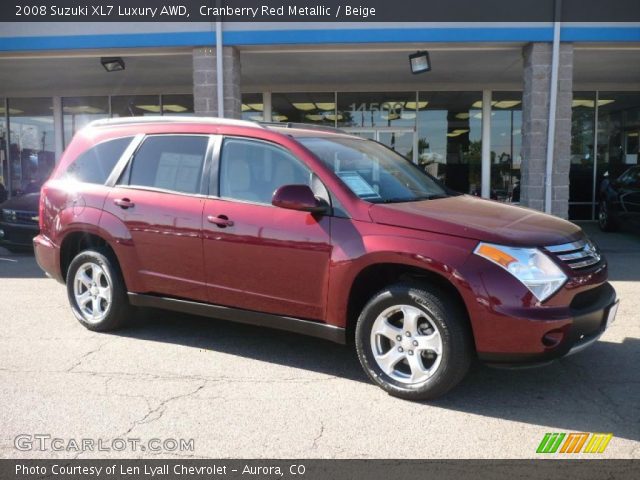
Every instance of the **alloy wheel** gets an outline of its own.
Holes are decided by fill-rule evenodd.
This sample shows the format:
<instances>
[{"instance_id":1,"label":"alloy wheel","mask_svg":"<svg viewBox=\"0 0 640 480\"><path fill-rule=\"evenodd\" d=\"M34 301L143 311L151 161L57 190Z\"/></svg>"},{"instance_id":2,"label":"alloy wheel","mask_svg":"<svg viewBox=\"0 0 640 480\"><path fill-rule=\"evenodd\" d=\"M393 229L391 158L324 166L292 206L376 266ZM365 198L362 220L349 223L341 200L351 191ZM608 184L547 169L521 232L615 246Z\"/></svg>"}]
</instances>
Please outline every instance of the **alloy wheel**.
<instances>
[{"instance_id":1,"label":"alloy wheel","mask_svg":"<svg viewBox=\"0 0 640 480\"><path fill-rule=\"evenodd\" d=\"M107 314L112 301L112 285L110 277L104 267L97 263L88 262L81 265L76 272L74 279L73 292L79 310L85 320L89 323L99 323Z\"/></svg>"},{"instance_id":2,"label":"alloy wheel","mask_svg":"<svg viewBox=\"0 0 640 480\"><path fill-rule=\"evenodd\" d=\"M424 383L435 374L442 361L443 349L443 344L440 332L435 323L426 312L414 306L406 305L398 305L385 309L374 321L371 332L370 339L373 356L379 368L388 376L394 380L405 385L418 385Z\"/></svg>"}]
</instances>

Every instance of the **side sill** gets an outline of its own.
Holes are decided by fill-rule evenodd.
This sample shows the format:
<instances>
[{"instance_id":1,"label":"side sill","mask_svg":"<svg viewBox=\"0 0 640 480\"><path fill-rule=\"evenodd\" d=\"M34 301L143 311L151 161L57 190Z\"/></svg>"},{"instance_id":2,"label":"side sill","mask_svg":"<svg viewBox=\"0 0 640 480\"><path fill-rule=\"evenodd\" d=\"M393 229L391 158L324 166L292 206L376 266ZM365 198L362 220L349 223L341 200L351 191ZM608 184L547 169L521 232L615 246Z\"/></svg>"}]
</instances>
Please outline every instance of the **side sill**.
<instances>
[{"instance_id":1,"label":"side sill","mask_svg":"<svg viewBox=\"0 0 640 480\"><path fill-rule=\"evenodd\" d=\"M346 344L346 336L344 328L317 322L284 316L203 303L135 293L128 293L129 302L134 306L158 308L241 323L278 329L320 338L341 344Z\"/></svg>"}]
</instances>

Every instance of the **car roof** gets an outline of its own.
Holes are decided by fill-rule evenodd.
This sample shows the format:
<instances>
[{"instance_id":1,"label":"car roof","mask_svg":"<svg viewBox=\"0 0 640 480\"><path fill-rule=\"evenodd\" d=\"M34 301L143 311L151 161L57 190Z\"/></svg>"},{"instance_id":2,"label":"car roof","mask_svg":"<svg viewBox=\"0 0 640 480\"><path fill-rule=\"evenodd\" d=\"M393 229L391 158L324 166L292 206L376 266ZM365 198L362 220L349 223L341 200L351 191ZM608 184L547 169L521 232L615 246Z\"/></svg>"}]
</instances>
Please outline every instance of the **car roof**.
<instances>
[{"instance_id":1,"label":"car roof","mask_svg":"<svg viewBox=\"0 0 640 480\"><path fill-rule=\"evenodd\" d=\"M189 124L196 125L230 126L269 130L292 137L333 137L337 136L358 139L362 138L347 133L339 129L327 126L293 123L257 122L235 119L212 117L166 116L148 116L113 118L96 120L88 124L86 128L105 127L113 127L135 125Z\"/></svg>"},{"instance_id":2,"label":"car roof","mask_svg":"<svg viewBox=\"0 0 640 480\"><path fill-rule=\"evenodd\" d=\"M361 139L362 138L337 129L328 129L312 128L277 126L269 125L267 128L276 132L293 137L329 137L333 138L337 137Z\"/></svg>"},{"instance_id":3,"label":"car roof","mask_svg":"<svg viewBox=\"0 0 640 480\"><path fill-rule=\"evenodd\" d=\"M169 116L159 116L155 115L153 116L121 117L96 120L88 124L88 127L121 126L137 124L187 123L192 124L201 124L227 126L238 126L254 128L265 128L258 123L249 121L233 119L210 117Z\"/></svg>"}]
</instances>

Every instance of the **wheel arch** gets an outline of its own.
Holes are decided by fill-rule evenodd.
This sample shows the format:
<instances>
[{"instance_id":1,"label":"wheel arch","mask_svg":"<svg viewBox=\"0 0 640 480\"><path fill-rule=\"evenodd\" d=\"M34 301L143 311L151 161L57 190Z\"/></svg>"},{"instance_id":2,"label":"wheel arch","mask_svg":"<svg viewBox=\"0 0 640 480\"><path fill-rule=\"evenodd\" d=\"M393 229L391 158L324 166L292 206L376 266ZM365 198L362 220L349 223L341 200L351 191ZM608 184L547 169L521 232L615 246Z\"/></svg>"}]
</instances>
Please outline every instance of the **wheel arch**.
<instances>
[{"instance_id":1,"label":"wheel arch","mask_svg":"<svg viewBox=\"0 0 640 480\"><path fill-rule=\"evenodd\" d=\"M119 262L115 251L107 240L101 235L95 232L84 230L76 230L67 234L62 241L60 247L60 269L63 281L66 281L68 270L72 260L80 252L85 250L97 248L106 250L111 253L113 259L117 262L119 267Z\"/></svg>"},{"instance_id":2,"label":"wheel arch","mask_svg":"<svg viewBox=\"0 0 640 480\"><path fill-rule=\"evenodd\" d=\"M390 262L381 262L367 265L356 274L351 285L348 296L346 312L346 335L348 343L354 339L355 328L359 314L368 301L378 292L388 285L401 282L417 282L435 286L447 293L459 305L466 318L467 326L472 339L475 343L469 310L462 294L452 281L441 274L432 270L402 263Z\"/></svg>"}]
</instances>

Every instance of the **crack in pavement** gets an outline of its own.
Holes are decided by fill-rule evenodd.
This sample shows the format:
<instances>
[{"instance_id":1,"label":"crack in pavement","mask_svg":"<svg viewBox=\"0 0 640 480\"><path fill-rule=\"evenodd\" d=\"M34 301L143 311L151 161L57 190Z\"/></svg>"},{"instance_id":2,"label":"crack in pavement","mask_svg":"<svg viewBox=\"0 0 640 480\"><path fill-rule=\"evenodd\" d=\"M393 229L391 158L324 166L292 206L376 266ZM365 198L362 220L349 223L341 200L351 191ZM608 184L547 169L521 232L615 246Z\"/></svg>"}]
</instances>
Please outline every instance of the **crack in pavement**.
<instances>
[{"instance_id":1,"label":"crack in pavement","mask_svg":"<svg viewBox=\"0 0 640 480\"><path fill-rule=\"evenodd\" d=\"M142 418L135 420L128 430L118 437L124 437L131 433L136 426L154 422L161 418L166 410L166 405L171 402L177 400L189 397L196 394L206 386L207 382L205 381L194 390L185 394L176 395L168 398L160 402L157 407L149 410ZM155 414L158 414L154 418L150 418Z\"/></svg>"},{"instance_id":2,"label":"crack in pavement","mask_svg":"<svg viewBox=\"0 0 640 480\"><path fill-rule=\"evenodd\" d=\"M323 421L320 421L320 430L319 432L313 440L313 442L311 448L312 450L316 450L318 447L318 443L324 434L325 426Z\"/></svg>"},{"instance_id":3,"label":"crack in pavement","mask_svg":"<svg viewBox=\"0 0 640 480\"><path fill-rule=\"evenodd\" d=\"M115 340L111 340L104 342L101 344L96 348L84 354L80 357L77 360L75 364L74 364L65 371L67 372L71 372L76 368L82 364L86 359L96 353L97 353L104 347L108 344L113 342Z\"/></svg>"},{"instance_id":4,"label":"crack in pavement","mask_svg":"<svg viewBox=\"0 0 640 480\"><path fill-rule=\"evenodd\" d=\"M598 401L591 398L591 403L598 406L601 415L606 417L615 424L627 426L628 422L623 414L620 413L621 405L611 397L609 393L606 392L606 386L601 386L595 385L595 391L601 396L601 401ZM588 372L586 367L570 358L566 358L562 360L574 367L579 377L583 378L583 382L579 386L584 387L584 380L593 380L593 378ZM602 402L604 405L599 404Z\"/></svg>"}]
</instances>

